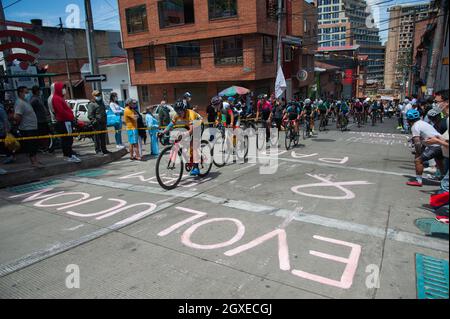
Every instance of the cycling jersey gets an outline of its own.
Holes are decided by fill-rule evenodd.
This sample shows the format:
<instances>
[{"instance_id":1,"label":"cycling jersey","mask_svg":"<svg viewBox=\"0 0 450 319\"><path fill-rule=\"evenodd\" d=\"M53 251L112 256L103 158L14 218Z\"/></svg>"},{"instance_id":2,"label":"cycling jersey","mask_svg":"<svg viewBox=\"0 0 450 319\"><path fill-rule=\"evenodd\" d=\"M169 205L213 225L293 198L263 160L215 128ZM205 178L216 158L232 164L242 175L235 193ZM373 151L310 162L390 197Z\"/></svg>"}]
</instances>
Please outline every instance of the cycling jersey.
<instances>
[{"instance_id":1,"label":"cycling jersey","mask_svg":"<svg viewBox=\"0 0 450 319\"><path fill-rule=\"evenodd\" d=\"M359 112L362 112L363 110L363 104L360 102L356 102L354 105L355 110Z\"/></svg>"},{"instance_id":2,"label":"cycling jersey","mask_svg":"<svg viewBox=\"0 0 450 319\"><path fill-rule=\"evenodd\" d=\"M223 101L221 110L220 110L222 121L223 124L227 124L227 125L231 124L231 115L233 115L233 111L230 104L228 102L224 102Z\"/></svg>"},{"instance_id":3,"label":"cycling jersey","mask_svg":"<svg viewBox=\"0 0 450 319\"><path fill-rule=\"evenodd\" d=\"M347 104L345 103L343 103L338 106L339 111L345 114L349 112L349 108Z\"/></svg>"},{"instance_id":4,"label":"cycling jersey","mask_svg":"<svg viewBox=\"0 0 450 319\"><path fill-rule=\"evenodd\" d=\"M321 103L318 105L318 109L321 111L326 111L328 109L327 104L323 103Z\"/></svg>"},{"instance_id":5,"label":"cycling jersey","mask_svg":"<svg viewBox=\"0 0 450 319\"><path fill-rule=\"evenodd\" d=\"M258 110L261 112L263 120L268 120L272 111L272 105L270 102L266 101L263 103L260 101L258 101L257 106Z\"/></svg>"},{"instance_id":6,"label":"cycling jersey","mask_svg":"<svg viewBox=\"0 0 450 319\"><path fill-rule=\"evenodd\" d=\"M286 112L288 115L289 120L292 120L290 121L297 119L298 117L301 112L301 110L300 106L296 105L297 106L291 105L287 107Z\"/></svg>"},{"instance_id":7,"label":"cycling jersey","mask_svg":"<svg viewBox=\"0 0 450 319\"><path fill-rule=\"evenodd\" d=\"M305 105L304 108L305 112L307 116L311 116L311 115L313 111L313 107L310 103L309 105Z\"/></svg>"},{"instance_id":8,"label":"cycling jersey","mask_svg":"<svg viewBox=\"0 0 450 319\"><path fill-rule=\"evenodd\" d=\"M172 121L173 125L184 125L186 129L190 129L190 127L195 120L201 120L202 118L199 114L194 111L188 108L185 112L185 116L183 117L182 118L179 114L175 115Z\"/></svg>"}]
</instances>

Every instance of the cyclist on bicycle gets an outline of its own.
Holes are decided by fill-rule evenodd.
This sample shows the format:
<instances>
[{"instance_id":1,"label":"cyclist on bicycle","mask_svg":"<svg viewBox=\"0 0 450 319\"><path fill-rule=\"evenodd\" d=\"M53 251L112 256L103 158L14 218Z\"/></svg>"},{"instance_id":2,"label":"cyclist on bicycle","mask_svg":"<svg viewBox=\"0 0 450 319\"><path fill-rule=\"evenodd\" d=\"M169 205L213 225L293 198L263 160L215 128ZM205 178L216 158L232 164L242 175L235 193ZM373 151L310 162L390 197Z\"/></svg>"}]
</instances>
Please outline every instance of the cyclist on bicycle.
<instances>
[{"instance_id":1,"label":"cyclist on bicycle","mask_svg":"<svg viewBox=\"0 0 450 319\"><path fill-rule=\"evenodd\" d=\"M233 111L235 100L236 99L232 97L228 97L227 100L222 103L222 109L220 110L222 123L225 127L229 126L233 127L235 123L235 115Z\"/></svg>"},{"instance_id":2,"label":"cyclist on bicycle","mask_svg":"<svg viewBox=\"0 0 450 319\"><path fill-rule=\"evenodd\" d=\"M318 104L317 108L318 106L319 118L321 124L322 120L325 121L328 114L328 103L321 100L319 100Z\"/></svg>"},{"instance_id":3,"label":"cyclist on bicycle","mask_svg":"<svg viewBox=\"0 0 450 319\"><path fill-rule=\"evenodd\" d=\"M305 121L309 121L309 130L312 131L314 124L314 108L310 99L305 99L304 101L304 105L302 113L302 117L306 118L305 119Z\"/></svg>"},{"instance_id":4,"label":"cyclist on bicycle","mask_svg":"<svg viewBox=\"0 0 450 319\"><path fill-rule=\"evenodd\" d=\"M287 105L287 106L283 120L283 122L287 120L289 124L292 121L294 121L294 126L296 134L300 133L299 132L299 124L300 118L302 111L299 103L298 103L294 101L290 101Z\"/></svg>"},{"instance_id":5,"label":"cyclist on bicycle","mask_svg":"<svg viewBox=\"0 0 450 319\"><path fill-rule=\"evenodd\" d=\"M197 120L202 120L202 118L199 114L192 110L187 108L184 101L177 101L174 108L176 114L170 123L163 132L159 133L158 136L159 137L169 133L174 127L177 123L178 124L185 127L189 131L184 133L180 134L180 136L187 135L192 136L194 128L193 122ZM198 163L193 163L193 168L190 174L192 176L199 176L200 172ZM193 148L193 141L191 139L190 147L192 151ZM191 159L193 162L193 152L190 152Z\"/></svg>"},{"instance_id":6,"label":"cyclist on bicycle","mask_svg":"<svg viewBox=\"0 0 450 319\"><path fill-rule=\"evenodd\" d=\"M344 117L348 119L347 117L350 110L348 104L344 101L338 101L337 104L338 119L337 123L337 127L339 128L341 121L342 118Z\"/></svg>"},{"instance_id":7,"label":"cyclist on bicycle","mask_svg":"<svg viewBox=\"0 0 450 319\"><path fill-rule=\"evenodd\" d=\"M192 110L193 108L190 102L191 102L192 98L192 94L190 92L186 92L183 96L183 100L182 101L186 109L190 109Z\"/></svg>"},{"instance_id":8,"label":"cyclist on bicycle","mask_svg":"<svg viewBox=\"0 0 450 319\"><path fill-rule=\"evenodd\" d=\"M266 128L266 142L269 142L270 138L270 131L272 120L273 113L272 110L273 110L272 105L268 100L268 96L265 94L258 96L258 98L256 119L256 123L258 120L260 115L265 128Z\"/></svg>"},{"instance_id":9,"label":"cyclist on bicycle","mask_svg":"<svg viewBox=\"0 0 450 319\"><path fill-rule=\"evenodd\" d=\"M364 112L364 108L363 103L362 103L358 100L357 99L353 106L353 110L356 118L358 122L358 124L361 124L362 120L363 112Z\"/></svg>"},{"instance_id":10,"label":"cyclist on bicycle","mask_svg":"<svg viewBox=\"0 0 450 319\"><path fill-rule=\"evenodd\" d=\"M374 101L370 107L368 111L369 115L370 115L376 118L378 116L380 116L381 109L382 107L381 102L377 101Z\"/></svg>"}]
</instances>

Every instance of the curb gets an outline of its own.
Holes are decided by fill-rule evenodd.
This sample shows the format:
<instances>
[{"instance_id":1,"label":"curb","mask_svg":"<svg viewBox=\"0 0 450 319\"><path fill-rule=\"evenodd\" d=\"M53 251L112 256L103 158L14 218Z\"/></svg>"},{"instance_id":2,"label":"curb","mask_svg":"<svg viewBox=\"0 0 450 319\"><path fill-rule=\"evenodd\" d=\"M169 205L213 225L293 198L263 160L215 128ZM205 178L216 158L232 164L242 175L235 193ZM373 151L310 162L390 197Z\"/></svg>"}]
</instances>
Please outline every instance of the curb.
<instances>
[{"instance_id":1,"label":"curb","mask_svg":"<svg viewBox=\"0 0 450 319\"><path fill-rule=\"evenodd\" d=\"M39 169L33 168L29 168L17 171L13 171L9 173L0 176L0 188L2 188L24 184L34 182L47 177L96 167L113 162L121 158L129 152L125 149L122 149L102 157L94 156L90 156L86 158L80 163L71 163L65 162L47 165L43 168Z\"/></svg>"}]
</instances>

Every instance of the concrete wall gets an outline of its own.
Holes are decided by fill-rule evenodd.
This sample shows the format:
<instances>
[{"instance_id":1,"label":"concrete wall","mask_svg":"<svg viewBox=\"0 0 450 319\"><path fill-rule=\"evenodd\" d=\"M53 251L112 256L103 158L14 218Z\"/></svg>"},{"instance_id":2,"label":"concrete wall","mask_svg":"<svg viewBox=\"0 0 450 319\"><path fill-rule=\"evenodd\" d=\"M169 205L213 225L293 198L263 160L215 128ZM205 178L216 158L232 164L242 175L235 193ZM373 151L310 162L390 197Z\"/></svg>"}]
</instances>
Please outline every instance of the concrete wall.
<instances>
[{"instance_id":1,"label":"concrete wall","mask_svg":"<svg viewBox=\"0 0 450 319\"><path fill-rule=\"evenodd\" d=\"M100 68L100 74L106 74L108 80L102 83L102 90L110 90L117 93L120 100L124 101L126 98L123 93L123 89L128 89L128 94L127 98L133 98L138 99L137 88L133 86L130 86L128 74L127 64L116 64L118 65L102 66Z\"/></svg>"}]
</instances>

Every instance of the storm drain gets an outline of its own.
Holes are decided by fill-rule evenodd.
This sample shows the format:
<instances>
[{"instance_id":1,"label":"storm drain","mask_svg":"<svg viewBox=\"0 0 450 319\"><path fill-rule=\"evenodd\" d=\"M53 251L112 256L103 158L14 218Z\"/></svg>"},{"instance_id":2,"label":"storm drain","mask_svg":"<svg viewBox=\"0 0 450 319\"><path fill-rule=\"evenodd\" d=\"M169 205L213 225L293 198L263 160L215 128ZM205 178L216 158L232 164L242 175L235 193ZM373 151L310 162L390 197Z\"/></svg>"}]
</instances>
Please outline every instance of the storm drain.
<instances>
[{"instance_id":1,"label":"storm drain","mask_svg":"<svg viewBox=\"0 0 450 319\"><path fill-rule=\"evenodd\" d=\"M105 174L109 171L105 170L102 170L100 169L98 170L88 170L79 172L75 174L75 176L82 177L97 177Z\"/></svg>"},{"instance_id":2,"label":"storm drain","mask_svg":"<svg viewBox=\"0 0 450 319\"><path fill-rule=\"evenodd\" d=\"M13 187L6 189L10 192L17 193L25 193L34 191L47 188L54 185L60 184L63 182L60 180L47 180L45 181L32 183Z\"/></svg>"},{"instance_id":3,"label":"storm drain","mask_svg":"<svg viewBox=\"0 0 450 319\"><path fill-rule=\"evenodd\" d=\"M417 288L418 299L449 299L449 266L448 261L419 254L416 254L416 266Z\"/></svg>"}]
</instances>

